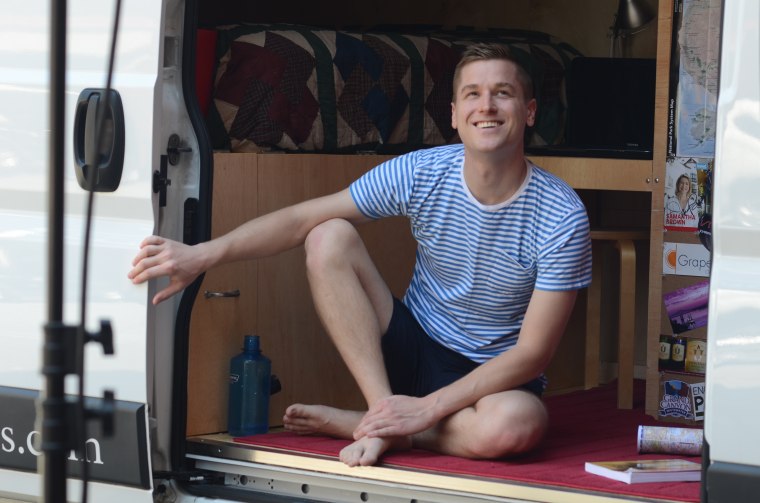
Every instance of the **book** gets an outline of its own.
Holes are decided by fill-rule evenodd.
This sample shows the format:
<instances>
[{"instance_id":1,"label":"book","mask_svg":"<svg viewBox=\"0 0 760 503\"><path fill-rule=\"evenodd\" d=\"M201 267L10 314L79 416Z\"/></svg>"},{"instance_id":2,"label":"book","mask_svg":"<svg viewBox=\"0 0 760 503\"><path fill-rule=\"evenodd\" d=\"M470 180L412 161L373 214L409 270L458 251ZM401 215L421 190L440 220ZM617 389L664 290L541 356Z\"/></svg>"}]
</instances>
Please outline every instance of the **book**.
<instances>
[{"instance_id":1,"label":"book","mask_svg":"<svg viewBox=\"0 0 760 503\"><path fill-rule=\"evenodd\" d=\"M689 481L699 481L701 477L701 464L695 462L679 459L659 459L655 460L616 461L594 462L586 462L585 467L587 472L630 484L638 483Z\"/></svg>"}]
</instances>

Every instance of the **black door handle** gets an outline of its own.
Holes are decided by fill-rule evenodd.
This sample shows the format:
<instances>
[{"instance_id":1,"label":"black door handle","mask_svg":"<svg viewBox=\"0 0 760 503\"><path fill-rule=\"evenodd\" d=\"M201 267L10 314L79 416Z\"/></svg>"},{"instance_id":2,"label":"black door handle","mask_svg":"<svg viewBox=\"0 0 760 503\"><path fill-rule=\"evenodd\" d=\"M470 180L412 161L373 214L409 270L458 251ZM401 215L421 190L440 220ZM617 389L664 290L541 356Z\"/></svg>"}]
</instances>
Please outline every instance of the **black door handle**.
<instances>
[{"instance_id":1,"label":"black door handle","mask_svg":"<svg viewBox=\"0 0 760 503\"><path fill-rule=\"evenodd\" d=\"M104 89L87 88L81 92L76 105L74 123L74 146L75 170L78 183L83 189L101 192L113 192L119 187L123 169L125 132L123 108L119 93L112 88L107 96Z\"/></svg>"}]
</instances>

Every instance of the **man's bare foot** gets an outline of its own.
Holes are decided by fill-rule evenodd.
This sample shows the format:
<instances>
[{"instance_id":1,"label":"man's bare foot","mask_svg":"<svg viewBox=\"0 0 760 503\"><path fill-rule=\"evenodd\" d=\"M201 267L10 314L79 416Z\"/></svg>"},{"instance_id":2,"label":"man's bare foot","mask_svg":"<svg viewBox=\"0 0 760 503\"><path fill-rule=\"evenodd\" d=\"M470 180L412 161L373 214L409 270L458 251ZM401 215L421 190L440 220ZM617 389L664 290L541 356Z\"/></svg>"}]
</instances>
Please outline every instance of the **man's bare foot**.
<instances>
[{"instance_id":1,"label":"man's bare foot","mask_svg":"<svg viewBox=\"0 0 760 503\"><path fill-rule=\"evenodd\" d=\"M341 450L339 457L345 464L351 467L358 466L367 466L374 465L378 460L382 454L391 449L398 450L408 449L412 447L411 437L401 436L399 437L364 437L358 440Z\"/></svg>"},{"instance_id":2,"label":"man's bare foot","mask_svg":"<svg viewBox=\"0 0 760 503\"><path fill-rule=\"evenodd\" d=\"M300 434L311 434L318 433L341 439L353 439L353 432L363 417L365 412L346 410L320 405L313 405L293 404L286 409L283 419L285 429Z\"/></svg>"}]
</instances>

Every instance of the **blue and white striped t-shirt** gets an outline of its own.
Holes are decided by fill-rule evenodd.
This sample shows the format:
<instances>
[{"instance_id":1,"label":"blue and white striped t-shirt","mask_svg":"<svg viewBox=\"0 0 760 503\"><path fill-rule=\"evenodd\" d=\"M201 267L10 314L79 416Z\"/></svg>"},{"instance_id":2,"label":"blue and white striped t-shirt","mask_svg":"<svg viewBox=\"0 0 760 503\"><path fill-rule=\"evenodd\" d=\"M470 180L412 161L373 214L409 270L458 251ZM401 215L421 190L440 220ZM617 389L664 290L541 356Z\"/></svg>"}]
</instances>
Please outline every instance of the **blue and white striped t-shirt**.
<instances>
[{"instance_id":1,"label":"blue and white striped t-shirt","mask_svg":"<svg viewBox=\"0 0 760 503\"><path fill-rule=\"evenodd\" d=\"M423 328L433 339L477 362L481 363L501 353L515 344L534 288L546 290L569 290L589 286L591 275L591 258L588 219L583 205L575 192L561 179L529 163L527 175L522 186L508 201L492 206L480 204L465 185L463 174L464 147L458 144L422 150L394 158L374 168L350 186L350 193L361 212L370 218L403 215L410 219L412 232L418 243L414 273L404 301Z\"/></svg>"}]
</instances>

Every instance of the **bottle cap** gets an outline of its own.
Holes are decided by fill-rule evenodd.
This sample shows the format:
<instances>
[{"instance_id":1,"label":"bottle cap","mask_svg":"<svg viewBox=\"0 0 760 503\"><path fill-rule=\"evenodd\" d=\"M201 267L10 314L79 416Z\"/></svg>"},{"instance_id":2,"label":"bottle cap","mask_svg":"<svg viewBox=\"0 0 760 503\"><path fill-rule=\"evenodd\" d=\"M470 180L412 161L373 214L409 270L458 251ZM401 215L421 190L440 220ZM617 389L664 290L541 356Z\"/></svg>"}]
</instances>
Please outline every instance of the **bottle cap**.
<instances>
[{"instance_id":1,"label":"bottle cap","mask_svg":"<svg viewBox=\"0 0 760 503\"><path fill-rule=\"evenodd\" d=\"M244 339L244 351L248 352L255 351L260 351L260 341L258 335L246 335Z\"/></svg>"}]
</instances>

